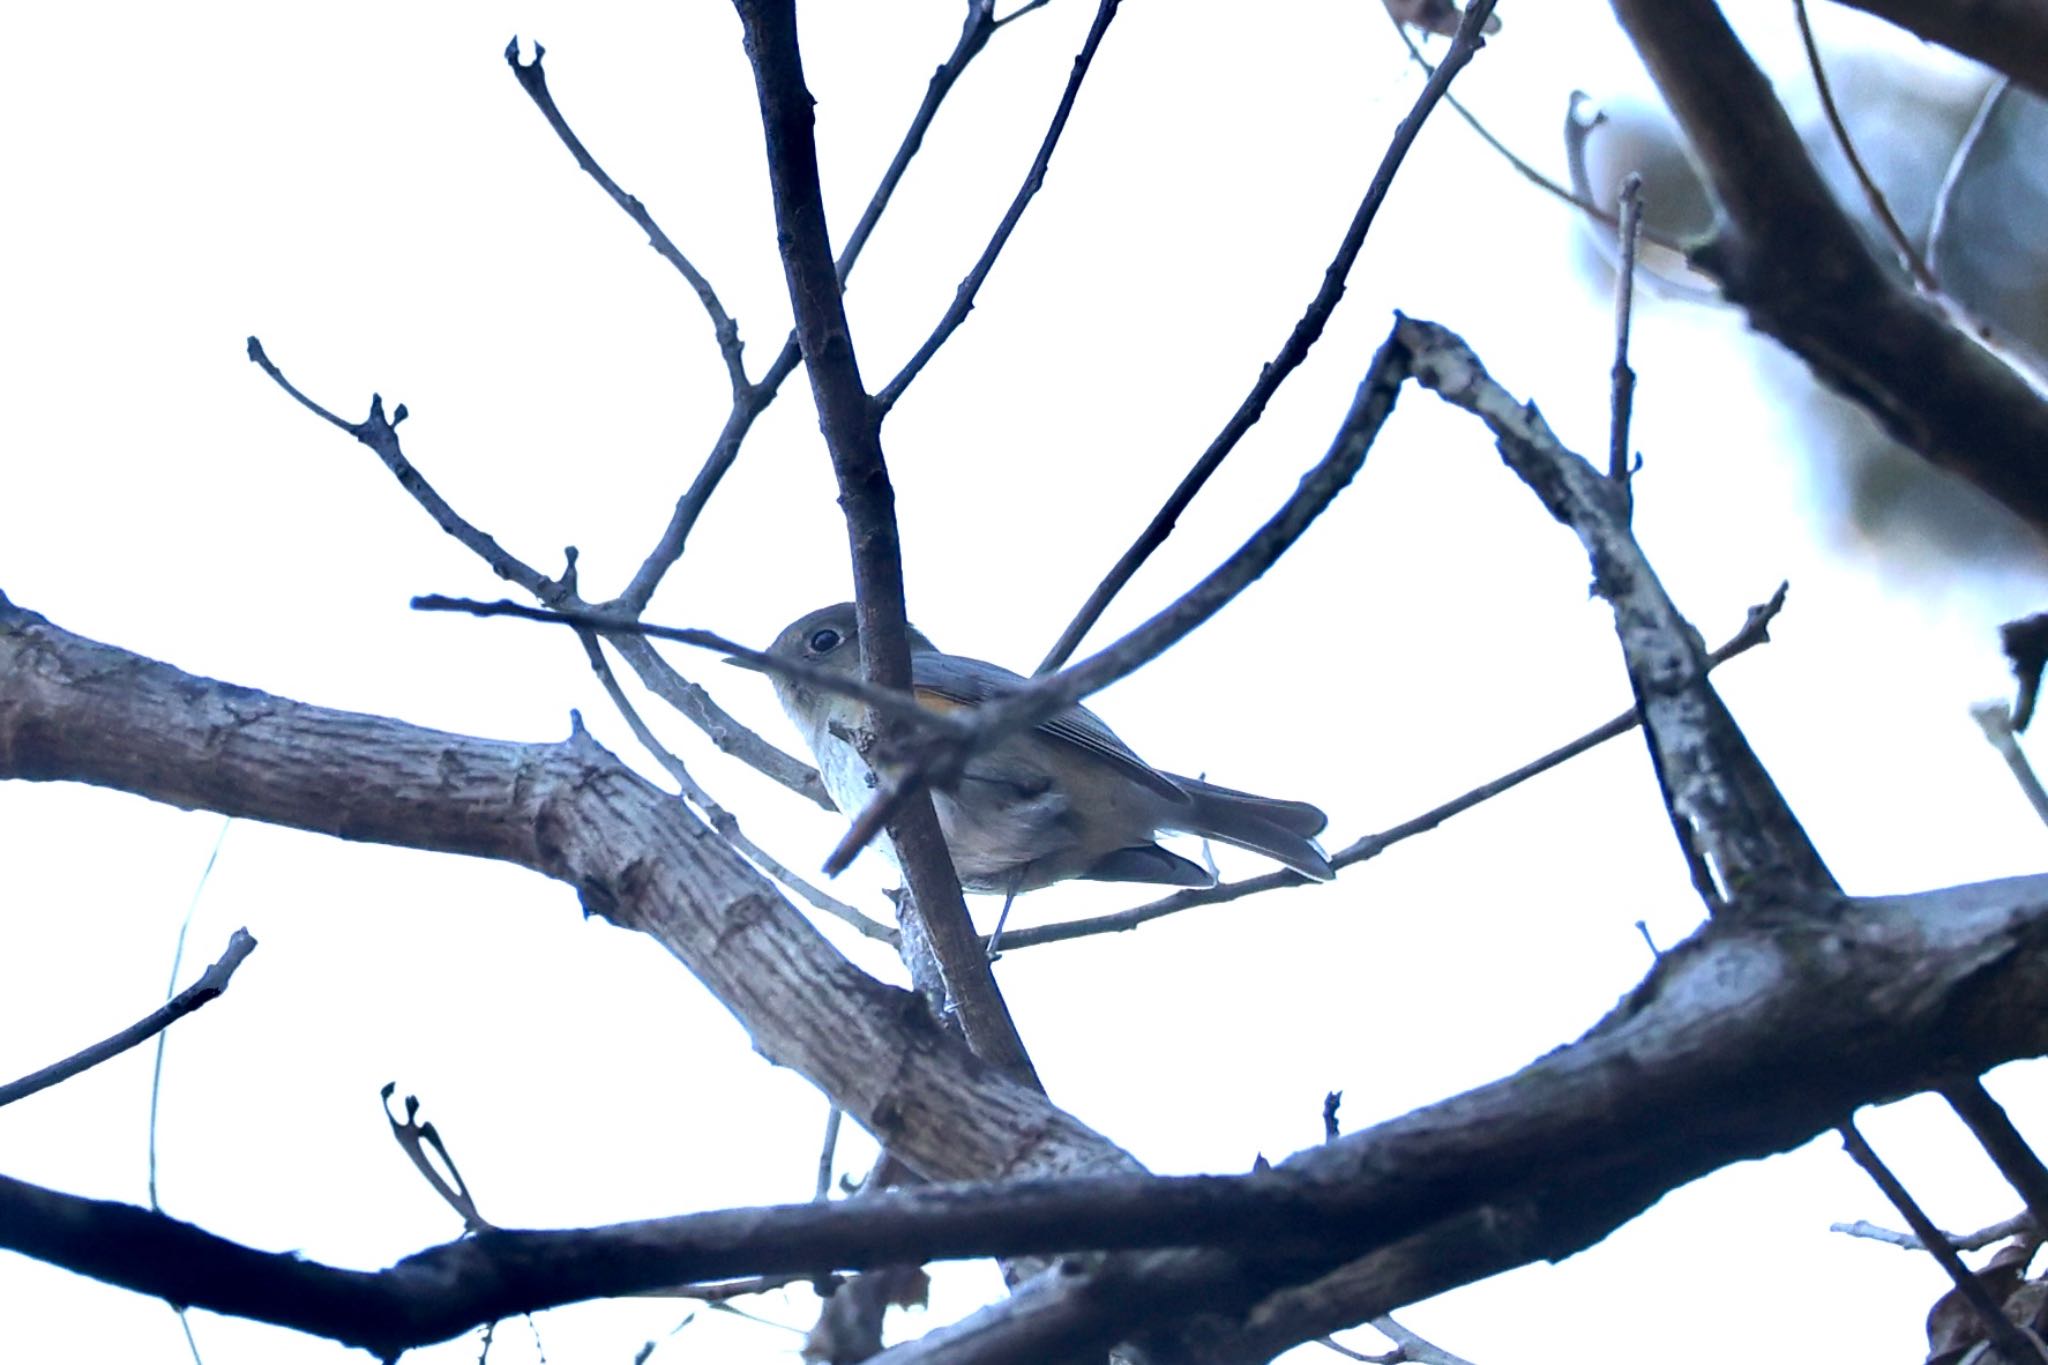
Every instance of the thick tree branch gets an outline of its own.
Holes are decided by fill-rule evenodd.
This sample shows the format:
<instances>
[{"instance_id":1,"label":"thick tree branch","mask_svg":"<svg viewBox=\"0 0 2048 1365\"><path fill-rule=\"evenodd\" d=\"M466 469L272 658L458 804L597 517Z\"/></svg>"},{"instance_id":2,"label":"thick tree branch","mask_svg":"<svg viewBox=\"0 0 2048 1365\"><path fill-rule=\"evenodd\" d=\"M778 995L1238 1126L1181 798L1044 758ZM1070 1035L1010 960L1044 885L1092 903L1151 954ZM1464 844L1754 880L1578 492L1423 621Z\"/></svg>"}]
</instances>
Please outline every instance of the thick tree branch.
<instances>
[{"instance_id":1,"label":"thick tree branch","mask_svg":"<svg viewBox=\"0 0 2048 1365\"><path fill-rule=\"evenodd\" d=\"M2048 536L2048 404L2025 379L1957 326L1936 302L1923 298L1881 266L1820 178L1767 82L1711 0L1613 0L1613 5L1687 136L1727 217L1718 235L1696 253L1730 299L1746 308L1753 324L1803 358L1819 378L1865 408L1892 436L1933 463L1970 481ZM2017 51L2028 28L2041 29L2037 3L2035 21L1999 33L2004 51Z\"/></svg>"},{"instance_id":2,"label":"thick tree branch","mask_svg":"<svg viewBox=\"0 0 2048 1365\"><path fill-rule=\"evenodd\" d=\"M1673 1187L1724 1164L1798 1146L1851 1111L2048 1049L2048 877L2032 877L1893 898L1804 900L1768 926L1721 919L1661 957L1651 976L1585 1037L1492 1084L1300 1153L1270 1171L1242 1177L1116 1177L916 1190L841 1202L722 1212L566 1232L496 1230L420 1253L381 1273L340 1270L237 1246L164 1216L0 1180L0 1245L149 1293L298 1327L386 1352L440 1338L509 1313L684 1281L760 1273L851 1269L932 1257L1104 1248L1210 1247L1207 1251L1122 1252L1053 1269L1019 1296L902 1357L963 1362L1058 1359L1057 1350L1104 1347L1144 1324L1208 1316L1224 1327L1208 1360L1246 1360L1530 1259L1560 1257L1595 1241Z\"/></svg>"},{"instance_id":3,"label":"thick tree branch","mask_svg":"<svg viewBox=\"0 0 2048 1365\"><path fill-rule=\"evenodd\" d=\"M935 1178L992 1178L1029 1171L1131 1169L1129 1157L1037 1094L978 1062L943 1033L913 996L875 981L843 958L764 878L676 800L624 767L580 731L559 743L523 744L477 739L300 703L200 677L69 633L0 597L0 777L89 782L162 801L354 839L497 859L526 867L575 887L588 911L652 936L684 962L745 1025L764 1056L800 1071L908 1164Z\"/></svg>"},{"instance_id":4,"label":"thick tree branch","mask_svg":"<svg viewBox=\"0 0 2048 1365\"><path fill-rule=\"evenodd\" d=\"M1930 42L1935 42L2002 72L2044 97L2048 97L2048 9L2036 0L1842 0L1847 4L1878 16Z\"/></svg>"},{"instance_id":5,"label":"thick tree branch","mask_svg":"<svg viewBox=\"0 0 2048 1365\"><path fill-rule=\"evenodd\" d=\"M1653 764L1681 846L1708 883L1700 888L1711 910L1749 898L1763 903L1790 895L1834 891L1836 883L1707 678L1710 662L1703 641L1672 603L1631 533L1625 491L1561 445L1532 404L1522 404L1492 379L1462 341L1438 325L1404 318L1395 331L1419 382L1488 423L1503 457L1557 519L1577 533L1592 563L1595 591L1610 603Z\"/></svg>"}]
</instances>

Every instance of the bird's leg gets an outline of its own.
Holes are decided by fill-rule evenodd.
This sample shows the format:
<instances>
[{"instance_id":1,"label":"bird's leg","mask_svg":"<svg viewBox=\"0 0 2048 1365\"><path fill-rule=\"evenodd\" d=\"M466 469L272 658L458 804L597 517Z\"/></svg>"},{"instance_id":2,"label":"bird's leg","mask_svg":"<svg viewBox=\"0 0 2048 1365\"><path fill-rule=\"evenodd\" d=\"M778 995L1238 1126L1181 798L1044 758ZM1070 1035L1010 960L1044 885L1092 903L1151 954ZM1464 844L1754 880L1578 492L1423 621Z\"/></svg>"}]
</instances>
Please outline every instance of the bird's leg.
<instances>
[{"instance_id":1,"label":"bird's leg","mask_svg":"<svg viewBox=\"0 0 2048 1365\"><path fill-rule=\"evenodd\" d=\"M1019 864L1013 873L997 923L989 939L986 952L987 960L992 963L999 958L999 945L1008 916L1023 879L1028 864Z\"/></svg>"}]
</instances>

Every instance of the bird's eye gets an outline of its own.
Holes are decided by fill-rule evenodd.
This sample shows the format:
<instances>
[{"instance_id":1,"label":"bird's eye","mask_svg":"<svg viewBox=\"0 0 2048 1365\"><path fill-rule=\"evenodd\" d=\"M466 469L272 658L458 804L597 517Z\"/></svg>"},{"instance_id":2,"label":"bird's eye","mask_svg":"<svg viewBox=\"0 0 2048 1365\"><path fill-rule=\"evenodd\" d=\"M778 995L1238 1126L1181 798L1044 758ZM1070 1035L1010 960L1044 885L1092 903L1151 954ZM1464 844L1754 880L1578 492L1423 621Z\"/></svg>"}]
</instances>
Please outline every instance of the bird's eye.
<instances>
[{"instance_id":1,"label":"bird's eye","mask_svg":"<svg viewBox=\"0 0 2048 1365\"><path fill-rule=\"evenodd\" d=\"M843 640L840 632L831 628L822 628L811 635L808 642L810 650L814 653L821 654L833 651Z\"/></svg>"}]
</instances>

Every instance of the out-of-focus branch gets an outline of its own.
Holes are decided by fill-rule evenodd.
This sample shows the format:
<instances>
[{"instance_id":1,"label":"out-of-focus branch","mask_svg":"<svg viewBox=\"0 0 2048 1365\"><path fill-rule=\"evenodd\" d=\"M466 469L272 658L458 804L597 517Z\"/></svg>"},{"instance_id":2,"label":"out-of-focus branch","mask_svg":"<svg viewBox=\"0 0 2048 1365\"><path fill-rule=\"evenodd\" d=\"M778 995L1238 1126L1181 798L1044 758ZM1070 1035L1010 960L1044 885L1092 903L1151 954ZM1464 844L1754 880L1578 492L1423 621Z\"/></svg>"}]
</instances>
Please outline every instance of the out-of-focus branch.
<instances>
[{"instance_id":1,"label":"out-of-focus branch","mask_svg":"<svg viewBox=\"0 0 2048 1365\"><path fill-rule=\"evenodd\" d=\"M2020 375L1956 325L1942 308L1893 276L1877 261L1815 170L1774 93L1711 0L1611 0L1685 134L1726 216L1720 232L1695 254L1757 327L1799 355L1821 379L1866 409L1892 436L1931 462L1971 482L2048 536L2048 402ZM2043 26L2037 3L2032 25L2016 22L1999 39L2008 53Z\"/></svg>"},{"instance_id":2,"label":"out-of-focus branch","mask_svg":"<svg viewBox=\"0 0 2048 1365\"><path fill-rule=\"evenodd\" d=\"M2006 1316L2001 1306L1887 1166L1878 1157L1852 1123L1844 1123L1840 1129L1846 1150L1873 1180L1911 1226L1927 1252L1942 1266L1958 1293L1984 1327L1990 1340L1998 1345L2002 1360L2012 1365L2030 1361L2048 1365L2048 1350L2030 1338Z\"/></svg>"},{"instance_id":3,"label":"out-of-focus branch","mask_svg":"<svg viewBox=\"0 0 2048 1365\"><path fill-rule=\"evenodd\" d=\"M1794 0L1793 10L1810 70L1827 124L1868 205L1916 285L1928 293L1938 292L1939 286L1922 255L1903 230L1882 191L1864 163L1836 103L1821 53L1812 28L1806 0Z\"/></svg>"},{"instance_id":4,"label":"out-of-focus branch","mask_svg":"<svg viewBox=\"0 0 2048 1365\"><path fill-rule=\"evenodd\" d=\"M2041 96L2048 97L2048 10L2036 0L1842 0L1847 4L1882 18L1926 40L1946 47L2004 73Z\"/></svg>"}]
</instances>

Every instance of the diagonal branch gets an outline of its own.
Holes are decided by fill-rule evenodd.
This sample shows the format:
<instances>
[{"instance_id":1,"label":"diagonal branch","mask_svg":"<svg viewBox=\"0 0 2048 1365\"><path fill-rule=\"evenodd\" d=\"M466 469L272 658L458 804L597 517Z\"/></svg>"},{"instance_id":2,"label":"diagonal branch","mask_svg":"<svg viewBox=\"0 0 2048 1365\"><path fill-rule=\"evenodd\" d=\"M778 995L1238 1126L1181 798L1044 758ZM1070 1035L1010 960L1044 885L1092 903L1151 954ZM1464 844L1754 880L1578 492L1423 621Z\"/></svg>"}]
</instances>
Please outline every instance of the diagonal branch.
<instances>
[{"instance_id":1,"label":"diagonal branch","mask_svg":"<svg viewBox=\"0 0 2048 1365\"><path fill-rule=\"evenodd\" d=\"M697 295L714 328L714 332L736 402L748 388L737 324L727 313L711 283L652 218L638 198L625 191L596 161L560 112L549 89L543 65L545 49L536 41L531 63L520 63L517 39L515 35L502 54L517 81L584 172L647 234L650 246L674 267Z\"/></svg>"},{"instance_id":2,"label":"diagonal branch","mask_svg":"<svg viewBox=\"0 0 2048 1365\"><path fill-rule=\"evenodd\" d=\"M1359 838L1330 857L1331 867L1340 870L1375 858L1397 844L1432 830L1456 816L1637 727L1641 715L1632 708L1544 755L1385 830ZM1121 912L1006 931L1003 944L1007 950L1131 930L1153 920L1188 909L1234 901L1264 892L1309 883L1292 871L1280 871L1205 888L1182 890ZM1768 625L1783 608L1789 585L1782 584L1767 602L1750 608L1743 627L1707 657L1710 668L1769 640Z\"/></svg>"},{"instance_id":3,"label":"diagonal branch","mask_svg":"<svg viewBox=\"0 0 2048 1365\"><path fill-rule=\"evenodd\" d=\"M76 1053L13 1082L0 1084L0 1107L65 1081L159 1034L175 1022L223 995L240 963L256 948L256 941L245 928L236 930L222 956L202 973L199 979L142 1019L115 1034Z\"/></svg>"},{"instance_id":4,"label":"diagonal branch","mask_svg":"<svg viewBox=\"0 0 2048 1365\"><path fill-rule=\"evenodd\" d=\"M1631 532L1623 493L1583 458L1563 447L1532 404L1524 405L1495 382L1461 339L1436 324L1403 318L1395 331L1419 382L1449 402L1479 416L1494 433L1501 455L1557 519L1576 532L1592 563L1595 592L1609 601L1653 763L1679 843L1702 878L1701 892L1711 911L1745 900L1836 890L1837 886L1791 810L1706 677L1709 663L1703 642L1669 599Z\"/></svg>"},{"instance_id":5,"label":"diagonal branch","mask_svg":"<svg viewBox=\"0 0 2048 1365\"><path fill-rule=\"evenodd\" d=\"M918 375L965 320L982 285L1043 181L1080 89L1107 28L1117 13L1119 0L1100 0L1096 17L1073 64L1067 86L1023 182L979 258L957 288L953 300L928 338L874 399L877 408L885 417Z\"/></svg>"},{"instance_id":6,"label":"diagonal branch","mask_svg":"<svg viewBox=\"0 0 2048 1365\"><path fill-rule=\"evenodd\" d=\"M1035 671L1042 676L1062 667L1130 579L1173 530L1178 519L1227 456L1260 418L1281 385L1305 361L1345 292L1347 278L1410 147L1435 106L1483 42L1482 33L1496 0L1476 0L1466 8L1456 39L1393 134L1313 298L1272 361L1265 365L1249 393L1132 545L1121 556L1063 632Z\"/></svg>"},{"instance_id":7,"label":"diagonal branch","mask_svg":"<svg viewBox=\"0 0 2048 1365\"><path fill-rule=\"evenodd\" d=\"M801 359L797 333L792 329L762 378L737 396L708 457L678 501L669 522L616 604L635 614L644 610L665 574L679 558L700 514L734 462L755 419L769 404ZM991 0L970 0L960 34L951 55L936 69L890 163L840 253L836 271L843 287L944 101L967 68L997 30L1037 6L1031 3L998 20Z\"/></svg>"},{"instance_id":8,"label":"diagonal branch","mask_svg":"<svg viewBox=\"0 0 2048 1365\"><path fill-rule=\"evenodd\" d=\"M900 776L888 783L856 820L827 865L843 865L873 836L907 792L917 791L931 774L953 772L972 750L1025 730L1138 669L1193 631L1270 569L1347 486L1360 469L1408 374L1406 357L1389 338L1373 358L1327 454L1307 472L1282 507L1214 571L1143 624L1090 658L1058 673L1042 675L1003 698L980 706L962 720L958 740L941 739L909 757Z\"/></svg>"}]
</instances>

